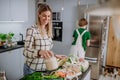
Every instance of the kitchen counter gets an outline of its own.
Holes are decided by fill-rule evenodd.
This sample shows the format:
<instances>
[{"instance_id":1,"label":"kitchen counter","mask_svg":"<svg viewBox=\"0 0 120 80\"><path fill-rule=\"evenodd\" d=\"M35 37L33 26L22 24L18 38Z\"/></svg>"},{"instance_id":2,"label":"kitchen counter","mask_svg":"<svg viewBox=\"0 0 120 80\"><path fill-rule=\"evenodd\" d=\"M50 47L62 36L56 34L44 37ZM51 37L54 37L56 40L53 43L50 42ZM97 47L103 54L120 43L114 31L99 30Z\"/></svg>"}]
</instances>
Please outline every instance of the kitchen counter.
<instances>
[{"instance_id":1,"label":"kitchen counter","mask_svg":"<svg viewBox=\"0 0 120 80\"><path fill-rule=\"evenodd\" d=\"M82 73L83 74L78 77L79 79L80 80L88 80L90 79L85 79L90 71L91 69L91 64L86 71Z\"/></svg>"},{"instance_id":2,"label":"kitchen counter","mask_svg":"<svg viewBox=\"0 0 120 80\"><path fill-rule=\"evenodd\" d=\"M88 69L84 72L81 75L77 76L78 78L75 77L75 78L72 79L66 79L66 80L90 80L90 73L91 73L91 65L88 67ZM41 73L50 73L46 71ZM22 78L20 80L25 80ZM29 75L29 76L32 76L32 74ZM35 79L33 78L33 80ZM27 76L28 76L28 75ZM31 77L32 78L32 77ZM37 79L38 80L38 79ZM47 79L46 80L47 80Z\"/></svg>"},{"instance_id":3,"label":"kitchen counter","mask_svg":"<svg viewBox=\"0 0 120 80\"><path fill-rule=\"evenodd\" d=\"M6 52L9 51L20 48L24 47L24 45L16 45L16 46L3 49L0 49L0 53Z\"/></svg>"}]
</instances>

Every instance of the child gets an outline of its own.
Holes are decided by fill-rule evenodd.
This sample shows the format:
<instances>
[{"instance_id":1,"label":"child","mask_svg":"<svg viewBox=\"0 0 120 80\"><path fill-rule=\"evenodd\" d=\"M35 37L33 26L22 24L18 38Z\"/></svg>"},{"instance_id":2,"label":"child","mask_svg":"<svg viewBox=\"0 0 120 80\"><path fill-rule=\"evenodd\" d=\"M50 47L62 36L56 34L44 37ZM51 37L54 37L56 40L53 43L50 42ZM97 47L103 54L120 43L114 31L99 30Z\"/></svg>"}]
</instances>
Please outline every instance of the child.
<instances>
[{"instance_id":1,"label":"child","mask_svg":"<svg viewBox=\"0 0 120 80\"><path fill-rule=\"evenodd\" d=\"M73 40L70 54L71 54L77 57L81 60L82 59L84 59L85 55L85 53L87 46L91 45L90 44L90 40L91 36L89 31L86 30L86 25L88 24L86 19L85 18L81 18L83 19L80 19L78 23L79 27L78 29L74 30L73 36L74 40Z\"/></svg>"}]
</instances>

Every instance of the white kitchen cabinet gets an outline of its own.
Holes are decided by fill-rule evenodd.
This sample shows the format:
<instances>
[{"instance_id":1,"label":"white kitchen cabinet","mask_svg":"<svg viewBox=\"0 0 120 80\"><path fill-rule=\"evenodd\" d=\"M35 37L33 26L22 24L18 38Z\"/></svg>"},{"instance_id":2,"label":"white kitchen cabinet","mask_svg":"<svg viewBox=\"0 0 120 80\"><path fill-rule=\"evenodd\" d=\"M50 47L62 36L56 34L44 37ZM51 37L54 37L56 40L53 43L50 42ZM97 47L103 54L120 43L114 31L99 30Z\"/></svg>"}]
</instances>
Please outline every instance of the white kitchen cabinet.
<instances>
[{"instance_id":1,"label":"white kitchen cabinet","mask_svg":"<svg viewBox=\"0 0 120 80\"><path fill-rule=\"evenodd\" d=\"M5 52L1 53L0 54L0 71L4 70L6 72L6 76L8 80L19 80L22 76L23 78L23 59L21 62L23 51L22 50L24 49L20 48L18 49L17 49Z\"/></svg>"},{"instance_id":2,"label":"white kitchen cabinet","mask_svg":"<svg viewBox=\"0 0 120 80\"><path fill-rule=\"evenodd\" d=\"M91 68L86 75L83 80L91 80Z\"/></svg>"},{"instance_id":3,"label":"white kitchen cabinet","mask_svg":"<svg viewBox=\"0 0 120 80\"><path fill-rule=\"evenodd\" d=\"M0 0L0 21L13 21L22 22L27 21L28 15L28 0Z\"/></svg>"},{"instance_id":4,"label":"white kitchen cabinet","mask_svg":"<svg viewBox=\"0 0 120 80\"><path fill-rule=\"evenodd\" d=\"M10 8L9 10L10 7L9 0L0 0L0 21L6 21L10 19L10 12L9 14L10 10L9 12Z\"/></svg>"},{"instance_id":5,"label":"white kitchen cabinet","mask_svg":"<svg viewBox=\"0 0 120 80\"><path fill-rule=\"evenodd\" d=\"M23 49L25 48L20 48L22 49L18 49L20 50L19 55L20 53L20 77L21 79L24 75L23 74L23 68L25 60L25 57L23 55Z\"/></svg>"}]
</instances>

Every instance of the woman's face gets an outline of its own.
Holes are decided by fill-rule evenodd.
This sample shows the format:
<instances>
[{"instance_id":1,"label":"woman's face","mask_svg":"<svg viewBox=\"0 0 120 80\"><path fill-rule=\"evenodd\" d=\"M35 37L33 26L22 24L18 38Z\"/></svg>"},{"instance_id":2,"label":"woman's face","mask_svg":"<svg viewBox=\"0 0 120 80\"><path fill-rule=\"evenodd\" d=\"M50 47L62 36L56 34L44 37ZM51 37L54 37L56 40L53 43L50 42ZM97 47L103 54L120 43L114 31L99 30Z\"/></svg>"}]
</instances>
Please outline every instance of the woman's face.
<instances>
[{"instance_id":1,"label":"woman's face","mask_svg":"<svg viewBox=\"0 0 120 80\"><path fill-rule=\"evenodd\" d=\"M39 15L41 25L45 25L48 24L51 18L51 12L49 11L45 11L40 14Z\"/></svg>"}]
</instances>

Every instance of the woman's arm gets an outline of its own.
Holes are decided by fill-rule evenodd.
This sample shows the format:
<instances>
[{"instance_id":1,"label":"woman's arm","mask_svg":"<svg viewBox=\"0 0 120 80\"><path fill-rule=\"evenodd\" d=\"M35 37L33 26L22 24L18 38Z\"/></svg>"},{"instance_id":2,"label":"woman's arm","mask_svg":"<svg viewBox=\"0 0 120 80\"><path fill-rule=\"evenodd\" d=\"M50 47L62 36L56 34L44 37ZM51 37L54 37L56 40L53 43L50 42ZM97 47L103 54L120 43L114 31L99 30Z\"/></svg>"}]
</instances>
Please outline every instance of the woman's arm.
<instances>
[{"instance_id":1,"label":"woman's arm","mask_svg":"<svg viewBox=\"0 0 120 80\"><path fill-rule=\"evenodd\" d=\"M22 54L26 57L30 58L34 58L38 57L38 54L39 50L33 48L34 40L34 35L33 37L34 31L32 28L28 28L26 32L26 36L24 48L24 53Z\"/></svg>"}]
</instances>

